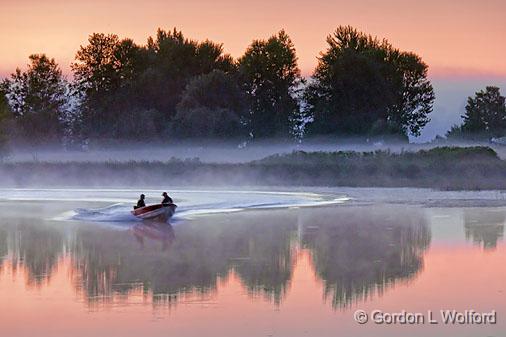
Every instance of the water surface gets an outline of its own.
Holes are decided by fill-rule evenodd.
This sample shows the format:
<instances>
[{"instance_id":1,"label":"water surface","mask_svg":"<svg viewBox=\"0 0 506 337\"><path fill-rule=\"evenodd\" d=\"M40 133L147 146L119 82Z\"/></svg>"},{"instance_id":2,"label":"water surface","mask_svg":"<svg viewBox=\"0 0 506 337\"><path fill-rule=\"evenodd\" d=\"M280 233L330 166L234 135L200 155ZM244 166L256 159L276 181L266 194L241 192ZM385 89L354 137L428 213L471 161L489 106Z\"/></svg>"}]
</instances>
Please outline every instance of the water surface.
<instances>
[{"instance_id":1,"label":"water surface","mask_svg":"<svg viewBox=\"0 0 506 337\"><path fill-rule=\"evenodd\" d=\"M506 330L506 247L503 236L506 213L501 193L450 193L408 189L344 189L325 193L232 191L198 191L176 190L173 195L181 210L172 225L138 223L127 214L138 191L122 190L0 190L0 327L2 336L240 336L422 336L432 335L465 336L503 336ZM497 325L395 325L357 324L352 316L357 309L366 310L424 312L445 309L486 311L497 310ZM160 191L149 191L150 201L156 201Z\"/></svg>"}]
</instances>

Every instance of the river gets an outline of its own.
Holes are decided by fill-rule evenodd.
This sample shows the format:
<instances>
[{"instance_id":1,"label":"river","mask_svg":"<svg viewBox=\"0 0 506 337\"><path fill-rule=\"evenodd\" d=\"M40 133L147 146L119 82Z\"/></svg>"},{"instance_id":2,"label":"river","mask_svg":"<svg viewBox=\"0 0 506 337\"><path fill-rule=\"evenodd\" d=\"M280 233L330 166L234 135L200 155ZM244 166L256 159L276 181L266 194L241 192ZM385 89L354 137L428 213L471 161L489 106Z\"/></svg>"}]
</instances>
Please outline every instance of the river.
<instances>
[{"instance_id":1,"label":"river","mask_svg":"<svg viewBox=\"0 0 506 337\"><path fill-rule=\"evenodd\" d=\"M504 224L506 220L506 198L502 192L442 192L419 189L326 189L273 191L244 189L239 191L175 189L169 192L179 207L170 224L138 222L129 212L139 193L146 193L149 202L158 202L162 191L122 189L0 189L0 335L12 337L39 336L43 337L92 336L330 336L503 336L506 330L506 245L504 241ZM494 314L497 322L484 324L443 323L440 310ZM426 321L417 324L377 322L376 317L403 317L420 313ZM358 323L356 313L359 309L367 315L367 322ZM438 324L427 322L430 312Z\"/></svg>"}]
</instances>

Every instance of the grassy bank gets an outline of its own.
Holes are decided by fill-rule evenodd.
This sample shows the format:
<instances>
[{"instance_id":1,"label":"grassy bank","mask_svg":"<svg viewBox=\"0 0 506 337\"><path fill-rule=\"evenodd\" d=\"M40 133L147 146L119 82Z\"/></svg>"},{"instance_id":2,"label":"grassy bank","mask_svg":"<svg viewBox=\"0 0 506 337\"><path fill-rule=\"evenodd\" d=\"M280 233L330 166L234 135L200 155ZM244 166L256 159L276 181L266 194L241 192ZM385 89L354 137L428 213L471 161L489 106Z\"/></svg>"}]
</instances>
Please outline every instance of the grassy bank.
<instances>
[{"instance_id":1,"label":"grassy bank","mask_svg":"<svg viewBox=\"0 0 506 337\"><path fill-rule=\"evenodd\" d=\"M4 186L17 187L40 186L76 186L95 187L118 186L157 186L161 187L178 185L237 186L245 185L280 186L345 186L368 187L428 187L442 189L506 189L506 161L501 160L493 150L487 147L441 147L415 152L392 153L385 151L365 152L294 152L290 154L270 156L261 160L237 164L217 164L203 163L198 160L179 160L173 159L163 162L72 162L58 163L36 162L6 163L0 164L0 184Z\"/></svg>"}]
</instances>

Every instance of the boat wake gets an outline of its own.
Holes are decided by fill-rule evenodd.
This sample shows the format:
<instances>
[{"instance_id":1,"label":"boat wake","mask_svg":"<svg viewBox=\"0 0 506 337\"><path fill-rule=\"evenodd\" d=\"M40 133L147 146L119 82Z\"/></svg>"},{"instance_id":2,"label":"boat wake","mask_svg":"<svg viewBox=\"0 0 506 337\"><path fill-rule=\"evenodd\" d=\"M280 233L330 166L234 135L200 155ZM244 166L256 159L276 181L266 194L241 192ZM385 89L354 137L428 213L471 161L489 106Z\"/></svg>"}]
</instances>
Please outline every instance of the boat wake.
<instances>
[{"instance_id":1,"label":"boat wake","mask_svg":"<svg viewBox=\"0 0 506 337\"><path fill-rule=\"evenodd\" d=\"M320 206L343 203L350 199L344 196L328 196L311 193L281 192L230 191L176 191L171 194L178 205L177 211L171 219L171 223L177 222L194 218L194 217L214 214L238 212L250 210L303 207ZM122 202L100 208L86 209L88 208L79 208L66 215L67 219L81 221L118 223L119 222L138 222L138 219L130 213L135 199L128 203Z\"/></svg>"},{"instance_id":2,"label":"boat wake","mask_svg":"<svg viewBox=\"0 0 506 337\"><path fill-rule=\"evenodd\" d=\"M47 203L69 204L69 210L56 216L52 220L72 220L85 222L108 223L114 224L125 223L139 223L138 219L130 213L132 208L141 192L147 195L146 204L153 204L160 203L162 190L103 189L1 189L1 195L0 199L14 201L43 201ZM244 190L240 191L220 190L170 190L170 195L178 206L176 213L171 219L171 223L211 214L236 212L250 210L284 208L307 207L344 203L351 199L344 195L295 192L252 191ZM82 207L74 208L76 204Z\"/></svg>"},{"instance_id":3,"label":"boat wake","mask_svg":"<svg viewBox=\"0 0 506 337\"><path fill-rule=\"evenodd\" d=\"M92 209L80 208L73 211L68 218L70 220L75 220L97 222L138 222L138 219L130 213L132 207L128 205L122 204L115 204L107 207Z\"/></svg>"}]
</instances>

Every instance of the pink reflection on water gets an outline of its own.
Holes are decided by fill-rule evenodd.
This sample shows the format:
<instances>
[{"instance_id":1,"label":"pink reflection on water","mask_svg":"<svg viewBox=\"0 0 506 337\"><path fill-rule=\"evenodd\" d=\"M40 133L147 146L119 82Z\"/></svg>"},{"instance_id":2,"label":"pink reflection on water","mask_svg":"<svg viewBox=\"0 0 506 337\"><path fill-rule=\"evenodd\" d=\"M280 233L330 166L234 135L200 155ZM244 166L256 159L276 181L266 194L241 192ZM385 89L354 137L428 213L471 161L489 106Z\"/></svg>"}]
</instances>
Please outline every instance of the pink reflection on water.
<instances>
[{"instance_id":1,"label":"pink reflection on water","mask_svg":"<svg viewBox=\"0 0 506 337\"><path fill-rule=\"evenodd\" d=\"M38 336L166 336L349 336L353 335L372 336L425 336L429 335L474 336L498 335L506 329L503 317L506 311L505 279L506 246L502 243L493 251L484 252L480 247L465 244L448 246L437 242L424 254L424 270L409 282L402 282L386 289L384 293L354 302L350 306L333 310L332 305L324 300L324 281L316 276L310 249L298 249L295 255L293 274L283 301L277 305L261 296L253 296L232 269L226 276L219 278L215 291L204 293L189 292L178 297L174 305L155 305L152 294L145 291L141 285L132 285L126 293L114 293L107 299L90 306L88 300L75 284L74 265L69 256L62 257L57 264L50 281L37 287L30 286L28 273L24 267L14 266L9 260L5 260L0 270L0 331L2 336L33 336L35 330ZM413 312L425 312L432 309L436 314L442 309L489 311L498 310L498 324L494 326L459 326L427 325L409 326L359 325L353 321L353 313L357 308L368 312L378 309L388 312L398 312L402 310Z\"/></svg>"}]
</instances>

